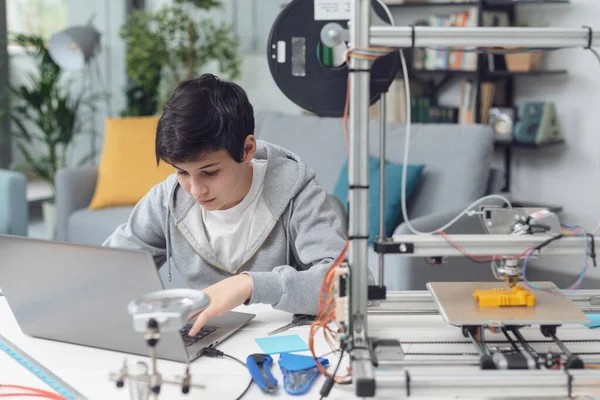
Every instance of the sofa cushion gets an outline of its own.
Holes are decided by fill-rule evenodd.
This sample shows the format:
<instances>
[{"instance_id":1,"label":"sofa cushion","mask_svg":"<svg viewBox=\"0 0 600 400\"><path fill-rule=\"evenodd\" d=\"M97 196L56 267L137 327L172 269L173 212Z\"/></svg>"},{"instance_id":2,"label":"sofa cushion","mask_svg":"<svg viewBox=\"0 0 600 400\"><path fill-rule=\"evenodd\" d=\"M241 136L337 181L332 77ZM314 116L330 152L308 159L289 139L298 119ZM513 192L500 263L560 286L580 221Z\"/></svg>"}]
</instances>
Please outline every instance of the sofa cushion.
<instances>
[{"instance_id":1,"label":"sofa cushion","mask_svg":"<svg viewBox=\"0 0 600 400\"><path fill-rule=\"evenodd\" d=\"M113 207L91 211L87 209L80 209L71 214L68 221L68 241L74 243L85 245L100 246L114 231L121 224L126 223L134 207L126 206L123 207Z\"/></svg>"},{"instance_id":2,"label":"sofa cushion","mask_svg":"<svg viewBox=\"0 0 600 400\"><path fill-rule=\"evenodd\" d=\"M483 196L486 192L494 145L492 127L483 125L432 124L411 124L411 141L408 163L415 165L427 165L419 184L408 204L408 214L411 219L420 216L465 207L473 201ZM300 156L309 167L315 171L317 180L332 194L339 174L347 156L347 151L342 120L338 118L329 118L301 115L290 115L274 112L257 113L256 124L257 137L284 147ZM386 160L396 163L402 163L405 138L405 125L390 123L385 124L387 128L386 143ZM377 157L379 149L379 121L372 119L369 123L369 154Z\"/></svg>"},{"instance_id":3,"label":"sofa cushion","mask_svg":"<svg viewBox=\"0 0 600 400\"><path fill-rule=\"evenodd\" d=\"M333 118L324 118L302 115L290 115L273 112L265 112L256 114L256 136L260 139L281 146L298 155L308 167L316 173L316 178L325 188L329 193L333 193L339 172L347 157L347 153L341 120Z\"/></svg>"},{"instance_id":4,"label":"sofa cushion","mask_svg":"<svg viewBox=\"0 0 600 400\"><path fill-rule=\"evenodd\" d=\"M156 166L155 149L155 140L158 117L145 117L110 118L105 121L105 135L100 164L98 170L98 180L93 198L89 206L90 210L116 206L134 206L154 186L162 181L175 171L172 166L164 162Z\"/></svg>"},{"instance_id":5,"label":"sofa cushion","mask_svg":"<svg viewBox=\"0 0 600 400\"><path fill-rule=\"evenodd\" d=\"M408 204L408 211L410 219L425 215L463 208L486 194L494 145L493 131L490 126L478 125L436 124L412 124L411 131L408 164L426 164L419 184ZM405 125L389 124L386 143L386 160L399 163L403 162L403 157L405 138ZM370 154L376 154L379 146L378 135L370 135L369 140ZM378 132L379 121L372 121L371 132Z\"/></svg>"},{"instance_id":6,"label":"sofa cushion","mask_svg":"<svg viewBox=\"0 0 600 400\"><path fill-rule=\"evenodd\" d=\"M386 162L385 169L385 235L389 237L393 234L394 229L401 223L402 219L401 199L402 189L402 175L403 165L389 162ZM379 194L380 188L379 182L380 164L378 159L374 157L369 157L369 203L368 207L369 229L369 238L368 243L372 245L379 231L379 202L380 198ZM333 194L347 207L348 185L348 165L346 161L341 171ZM406 192L407 198L410 198L415 189L418 185L421 174L425 166L423 165L408 165L407 172L407 179Z\"/></svg>"}]
</instances>

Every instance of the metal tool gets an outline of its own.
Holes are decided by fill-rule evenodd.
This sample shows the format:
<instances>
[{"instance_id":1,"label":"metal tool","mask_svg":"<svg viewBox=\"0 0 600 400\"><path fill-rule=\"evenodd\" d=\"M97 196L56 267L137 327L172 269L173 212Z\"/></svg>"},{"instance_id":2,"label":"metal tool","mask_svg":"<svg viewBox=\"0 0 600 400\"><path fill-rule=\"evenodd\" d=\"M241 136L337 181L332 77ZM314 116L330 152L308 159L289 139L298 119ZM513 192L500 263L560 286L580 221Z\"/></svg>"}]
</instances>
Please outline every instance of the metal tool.
<instances>
[{"instance_id":1,"label":"metal tool","mask_svg":"<svg viewBox=\"0 0 600 400\"><path fill-rule=\"evenodd\" d=\"M145 332L149 321L153 319L159 324L162 331L169 331L178 330L189 322L189 319L196 313L208 307L210 300L203 292L191 289L169 289L165 290L161 290L146 294L132 301L128 305L128 312L132 316L134 324L134 329L138 332Z\"/></svg>"},{"instance_id":2,"label":"metal tool","mask_svg":"<svg viewBox=\"0 0 600 400\"><path fill-rule=\"evenodd\" d=\"M142 399L141 392L147 399L151 392L154 399L158 399L163 384L179 385L183 394L188 394L191 388L204 389L203 385L192 383L188 365L183 377L178 380L164 379L157 369L157 346L161 337L161 331L167 331L180 330L194 315L207 307L211 300L201 291L189 289L167 289L146 294L128 303L128 312L132 316L135 330L139 332L145 332L144 337L148 345L151 361L151 369L150 373L146 370L137 375L129 373L126 361L119 372L114 372L109 375L110 379L120 388L124 386L127 380L137 384L138 394Z\"/></svg>"},{"instance_id":3,"label":"metal tool","mask_svg":"<svg viewBox=\"0 0 600 400\"><path fill-rule=\"evenodd\" d=\"M79 399L83 400L88 399L80 393L52 372L0 334L0 350L4 351L7 354L49 386L59 394L67 399Z\"/></svg>"},{"instance_id":4,"label":"metal tool","mask_svg":"<svg viewBox=\"0 0 600 400\"><path fill-rule=\"evenodd\" d=\"M277 334L292 328L300 326L311 325L315 319L315 315L298 314L294 314L291 322L279 328L272 331L267 334L269 336Z\"/></svg>"},{"instance_id":5,"label":"metal tool","mask_svg":"<svg viewBox=\"0 0 600 400\"><path fill-rule=\"evenodd\" d=\"M246 358L246 365L255 383L266 393L276 393L278 382L273 376L270 370L273 363L272 357L266 354L252 354Z\"/></svg>"}]
</instances>

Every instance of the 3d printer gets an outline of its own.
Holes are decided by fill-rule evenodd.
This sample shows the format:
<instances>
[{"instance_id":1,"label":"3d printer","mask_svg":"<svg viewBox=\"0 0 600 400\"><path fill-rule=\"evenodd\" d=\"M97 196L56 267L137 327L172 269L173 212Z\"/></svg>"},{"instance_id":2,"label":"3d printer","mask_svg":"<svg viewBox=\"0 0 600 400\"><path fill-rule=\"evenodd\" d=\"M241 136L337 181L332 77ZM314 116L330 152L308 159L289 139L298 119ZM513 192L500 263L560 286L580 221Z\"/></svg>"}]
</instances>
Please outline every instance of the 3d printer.
<instances>
[{"instance_id":1,"label":"3d printer","mask_svg":"<svg viewBox=\"0 0 600 400\"><path fill-rule=\"evenodd\" d=\"M286 6L273 26L269 40L268 53L269 67L275 81L284 94L301 107L318 115L341 117L349 121L349 245L345 264L338 260L326 278L324 297L336 297L335 321L331 309L321 309L322 328L334 321L341 327L340 344L350 355L353 386L358 397L371 397L389 389L397 396L436 394L448 389L454 395L493 392L495 388L505 393L508 385L556 389L556 393L570 395L595 393L600 373L590 368L557 337L557 328L563 324L588 322L580 303L593 304L596 295L577 291L591 257L595 264L595 237L578 228L562 226L556 215L546 209L511 208L510 202L503 206L478 206L486 201L481 199L443 227L433 232L420 232L413 228L414 235L385 237L382 228L373 248L380 254L380 285L369 287L367 283L368 191L368 106L385 97L386 89L401 67L408 97L410 93L406 63L402 48L461 48L465 51L494 53L498 48L545 49L579 47L591 50L599 35L588 27L571 29L541 28L444 28L415 26L395 27L392 16L383 2L373 0L295 1ZM391 301L400 306L414 302L417 297L426 305L423 312L440 312L448 324L457 326L475 347L479 371L466 373L449 369L434 373L419 369L409 370L399 341L380 341L369 336L367 315L382 310L392 312L385 304ZM383 284L384 254L431 258L433 262L443 263L445 257L466 256L489 262L498 281L481 283L451 282L428 283L429 293L388 295ZM561 291L551 282L536 283L528 281L524 272L530 259L541 254L579 254L585 251L586 267L569 291ZM445 235L445 231L457 218L479 215L488 235ZM316 50L320 45L346 47L346 64L337 68L322 67ZM557 352L540 352L521 333L522 326L539 325L541 334L557 346ZM385 163L385 123L381 123L380 162ZM410 142L409 122L406 130L404 183ZM505 340L492 342L485 340L485 331L504 336ZM380 199L384 199L385 181L380 175ZM437 365L457 365L450 361L436 360ZM410 101L407 101L406 120L410 121ZM385 108L381 106L381 119L385 122ZM408 220L403 200L403 220ZM380 219L384 214L384 206L380 203ZM339 377L329 380L330 387ZM464 365L473 362L463 358ZM424 361L415 365L429 365Z\"/></svg>"}]
</instances>

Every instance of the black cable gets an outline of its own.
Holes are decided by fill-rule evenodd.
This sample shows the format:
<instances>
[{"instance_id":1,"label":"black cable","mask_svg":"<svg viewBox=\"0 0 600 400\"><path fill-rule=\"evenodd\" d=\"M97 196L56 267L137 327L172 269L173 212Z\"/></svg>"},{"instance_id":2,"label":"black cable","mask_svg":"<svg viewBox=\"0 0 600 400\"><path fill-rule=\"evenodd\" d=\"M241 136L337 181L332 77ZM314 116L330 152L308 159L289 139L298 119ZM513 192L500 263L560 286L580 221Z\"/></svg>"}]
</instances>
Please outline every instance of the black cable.
<instances>
[{"instance_id":1,"label":"black cable","mask_svg":"<svg viewBox=\"0 0 600 400\"><path fill-rule=\"evenodd\" d=\"M239 363L240 364L245 368L247 367L246 364L239 359L230 355L223 353L223 357L228 358Z\"/></svg>"},{"instance_id":2,"label":"black cable","mask_svg":"<svg viewBox=\"0 0 600 400\"><path fill-rule=\"evenodd\" d=\"M207 348L202 348L201 355L213 358L227 358L236 362L242 365L246 370L247 366L246 363L235 357L225 353L215 348ZM248 384L244 390L235 400L241 400L248 391L252 385L253 379L251 378Z\"/></svg>"},{"instance_id":3,"label":"black cable","mask_svg":"<svg viewBox=\"0 0 600 400\"><path fill-rule=\"evenodd\" d=\"M250 388L253 382L253 378L252 380L251 378L248 384L244 390L236 399L237 400L239 400L243 398L243 397L247 392Z\"/></svg>"},{"instance_id":4,"label":"black cable","mask_svg":"<svg viewBox=\"0 0 600 400\"><path fill-rule=\"evenodd\" d=\"M519 326L511 326L513 327L509 328L513 334L517 339L525 351L535 360L539 359L539 355L537 352L527 341L523 336L519 330Z\"/></svg>"},{"instance_id":5,"label":"black cable","mask_svg":"<svg viewBox=\"0 0 600 400\"><path fill-rule=\"evenodd\" d=\"M584 235L589 237L591 240L590 253L586 255L593 259L594 265L596 265L595 242L592 234L590 234L584 231ZM538 250L552 242L563 237L565 235L559 234L543 242L539 245L534 248ZM575 279L573 282L566 286L567 288L571 288L580 280L583 273L582 271ZM561 290L563 289L558 289Z\"/></svg>"},{"instance_id":6,"label":"black cable","mask_svg":"<svg viewBox=\"0 0 600 400\"><path fill-rule=\"evenodd\" d=\"M595 49L590 47L588 50L590 50L595 56L598 60L600 63L600 55Z\"/></svg>"},{"instance_id":7,"label":"black cable","mask_svg":"<svg viewBox=\"0 0 600 400\"><path fill-rule=\"evenodd\" d=\"M327 379L320 391L320 396L321 394L320 400L322 400L329 395L329 393L333 387L335 383L335 377L340 366L343 358L345 349L343 348L342 348L340 357L337 365L334 371L332 376L327 378Z\"/></svg>"},{"instance_id":8,"label":"black cable","mask_svg":"<svg viewBox=\"0 0 600 400\"><path fill-rule=\"evenodd\" d=\"M595 246L595 242L594 235L592 234L587 233L585 234L589 237L591 246L589 255L592 259L594 267L597 267L596 252Z\"/></svg>"},{"instance_id":9,"label":"black cable","mask_svg":"<svg viewBox=\"0 0 600 400\"><path fill-rule=\"evenodd\" d=\"M335 353L339 350L333 350L320 356L318 356L318 358L322 358Z\"/></svg>"},{"instance_id":10,"label":"black cable","mask_svg":"<svg viewBox=\"0 0 600 400\"><path fill-rule=\"evenodd\" d=\"M583 48L587 50L591 49L593 40L593 29L589 26L582 26L582 27L587 29L588 31L588 42L586 47Z\"/></svg>"},{"instance_id":11,"label":"black cable","mask_svg":"<svg viewBox=\"0 0 600 400\"><path fill-rule=\"evenodd\" d=\"M521 349L520 349L512 338L509 334L506 328L507 327L502 327L501 330L504 335L513 348L516 352L521 353Z\"/></svg>"},{"instance_id":12,"label":"black cable","mask_svg":"<svg viewBox=\"0 0 600 400\"><path fill-rule=\"evenodd\" d=\"M563 234L559 234L557 235L552 237L546 240L540 244L534 247L534 249L539 251L540 250L544 247L556 240L560 239L565 236Z\"/></svg>"}]
</instances>

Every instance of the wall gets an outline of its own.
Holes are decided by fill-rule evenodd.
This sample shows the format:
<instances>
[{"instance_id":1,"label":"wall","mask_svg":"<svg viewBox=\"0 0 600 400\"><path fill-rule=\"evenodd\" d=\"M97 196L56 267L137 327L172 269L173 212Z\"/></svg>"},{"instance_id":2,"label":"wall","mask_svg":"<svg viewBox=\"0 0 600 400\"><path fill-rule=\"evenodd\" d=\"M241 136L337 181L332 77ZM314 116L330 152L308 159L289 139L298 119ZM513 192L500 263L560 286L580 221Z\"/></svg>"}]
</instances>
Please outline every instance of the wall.
<instances>
[{"instance_id":1,"label":"wall","mask_svg":"<svg viewBox=\"0 0 600 400\"><path fill-rule=\"evenodd\" d=\"M97 112L94 116L94 124L99 135L95 144L97 151L101 149L104 127L104 117L116 117L125 105L124 88L126 84L125 44L120 38L118 34L119 29L126 19L126 6L124 1L101 0L68 0L68 16L67 20L69 25L79 25L86 24L93 16L93 24L101 34L101 51L97 58L97 66L100 74L92 73L93 91L105 93L109 95L107 100L99 102ZM75 160L78 156L85 155L92 147L92 141L88 136L78 138L75 145Z\"/></svg>"}]
</instances>

